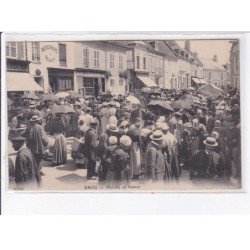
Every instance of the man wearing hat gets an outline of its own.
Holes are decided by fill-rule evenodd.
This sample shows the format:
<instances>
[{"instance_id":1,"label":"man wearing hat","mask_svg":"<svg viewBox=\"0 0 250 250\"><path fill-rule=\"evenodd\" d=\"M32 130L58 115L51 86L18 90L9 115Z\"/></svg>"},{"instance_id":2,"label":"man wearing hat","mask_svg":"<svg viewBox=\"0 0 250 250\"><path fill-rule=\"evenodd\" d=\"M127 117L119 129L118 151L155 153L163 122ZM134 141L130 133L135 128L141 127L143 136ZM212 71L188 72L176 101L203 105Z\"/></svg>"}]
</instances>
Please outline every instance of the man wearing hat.
<instances>
[{"instance_id":1,"label":"man wearing hat","mask_svg":"<svg viewBox=\"0 0 250 250\"><path fill-rule=\"evenodd\" d=\"M205 146L204 150L199 150L195 152L192 156L190 160L190 178L193 179L202 179L218 177L222 177L221 174L222 173L224 168L222 159L218 153L216 153L214 149L218 146L218 143L216 142L215 138L211 137L207 137L203 142Z\"/></svg>"},{"instance_id":2,"label":"man wearing hat","mask_svg":"<svg viewBox=\"0 0 250 250\"><path fill-rule=\"evenodd\" d=\"M34 183L39 184L41 181L41 177L40 172L36 163L34 156L28 148L26 147L25 142L25 138L20 136L11 139L14 150L17 151L17 155L15 163L15 182L18 184L29 184Z\"/></svg>"},{"instance_id":3,"label":"man wearing hat","mask_svg":"<svg viewBox=\"0 0 250 250\"><path fill-rule=\"evenodd\" d=\"M43 175L42 170L40 167L40 163L42 159L43 154L45 150L45 146L46 148L48 144L48 138L43 128L40 124L41 120L41 117L35 115L31 117L30 121L30 125L28 130L27 141L27 147L30 149L34 156L35 157L38 168L41 172Z\"/></svg>"},{"instance_id":4,"label":"man wearing hat","mask_svg":"<svg viewBox=\"0 0 250 250\"><path fill-rule=\"evenodd\" d=\"M151 141L148 147L146 154L145 174L145 178L148 180L153 181L163 181L164 177L165 169L165 159L163 155L161 150L162 148L163 134L161 130L157 130L153 132L153 133L150 137Z\"/></svg>"},{"instance_id":5,"label":"man wearing hat","mask_svg":"<svg viewBox=\"0 0 250 250\"><path fill-rule=\"evenodd\" d=\"M90 124L90 129L87 130L85 136L85 152L82 152L86 155L87 159L87 179L94 179L95 176L97 176L97 174L95 171L97 157L96 152L98 144L98 139L97 128L98 122L96 121L91 121Z\"/></svg>"}]
</instances>

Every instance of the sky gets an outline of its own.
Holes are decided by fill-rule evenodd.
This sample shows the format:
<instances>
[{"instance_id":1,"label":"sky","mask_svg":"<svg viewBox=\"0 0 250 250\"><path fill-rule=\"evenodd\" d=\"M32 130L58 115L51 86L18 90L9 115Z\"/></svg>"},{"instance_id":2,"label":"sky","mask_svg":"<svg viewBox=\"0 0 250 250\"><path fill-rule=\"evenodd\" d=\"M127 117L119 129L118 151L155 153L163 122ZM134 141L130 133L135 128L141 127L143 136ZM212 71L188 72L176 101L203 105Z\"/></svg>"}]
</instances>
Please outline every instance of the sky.
<instances>
[{"instance_id":1,"label":"sky","mask_svg":"<svg viewBox=\"0 0 250 250\"><path fill-rule=\"evenodd\" d=\"M218 55L218 61L220 64L224 64L229 63L230 51L231 47L231 43L228 42L231 40L190 40L191 47L191 51L195 52L195 50L198 54L198 58L208 58L213 59L213 55ZM181 40L176 42L182 47L183 49L185 45L185 41Z\"/></svg>"}]
</instances>

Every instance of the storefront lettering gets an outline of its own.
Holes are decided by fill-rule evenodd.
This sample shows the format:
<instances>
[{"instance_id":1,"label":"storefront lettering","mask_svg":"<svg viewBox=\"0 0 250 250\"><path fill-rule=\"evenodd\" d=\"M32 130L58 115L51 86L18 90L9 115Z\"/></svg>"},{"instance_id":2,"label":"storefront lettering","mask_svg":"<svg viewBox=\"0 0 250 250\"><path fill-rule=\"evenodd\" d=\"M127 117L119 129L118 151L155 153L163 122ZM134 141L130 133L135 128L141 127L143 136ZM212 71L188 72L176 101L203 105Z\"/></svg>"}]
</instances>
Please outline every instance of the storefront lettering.
<instances>
[{"instance_id":1,"label":"storefront lettering","mask_svg":"<svg viewBox=\"0 0 250 250\"><path fill-rule=\"evenodd\" d=\"M56 54L58 53L58 49L52 45L46 45L41 48L42 53L46 53L45 55L45 59L49 62L54 62L56 58Z\"/></svg>"}]
</instances>

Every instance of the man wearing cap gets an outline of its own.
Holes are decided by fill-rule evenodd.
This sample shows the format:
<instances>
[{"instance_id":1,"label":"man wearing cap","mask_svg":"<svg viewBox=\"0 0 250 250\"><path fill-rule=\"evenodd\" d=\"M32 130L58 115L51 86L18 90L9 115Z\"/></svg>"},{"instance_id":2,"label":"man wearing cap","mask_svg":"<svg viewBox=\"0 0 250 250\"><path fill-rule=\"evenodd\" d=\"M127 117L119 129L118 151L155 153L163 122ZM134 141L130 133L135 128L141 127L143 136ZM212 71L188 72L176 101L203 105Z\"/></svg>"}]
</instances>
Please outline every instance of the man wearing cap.
<instances>
[{"instance_id":1,"label":"man wearing cap","mask_svg":"<svg viewBox=\"0 0 250 250\"><path fill-rule=\"evenodd\" d=\"M17 151L17 155L15 163L15 182L18 184L29 184L33 183L40 184L41 180L41 177L40 172L37 166L36 161L33 154L31 152L26 146L25 143L25 138L23 137L16 137L11 139L14 150Z\"/></svg>"},{"instance_id":2,"label":"man wearing cap","mask_svg":"<svg viewBox=\"0 0 250 250\"><path fill-rule=\"evenodd\" d=\"M146 154L145 174L145 178L146 180L155 181L163 181L164 177L165 167L165 159L163 155L161 150L162 148L163 134L161 130L157 130L153 132L153 133L150 137L151 141L148 147Z\"/></svg>"},{"instance_id":3,"label":"man wearing cap","mask_svg":"<svg viewBox=\"0 0 250 250\"><path fill-rule=\"evenodd\" d=\"M45 146L46 148L48 144L48 138L43 128L39 123L41 122L41 118L40 117L35 115L36 116L32 116L30 123L31 123L28 131L27 142L27 147L30 149L34 156L35 157L38 168L41 172L42 175L42 169L41 171L40 163L42 159L43 154L45 150Z\"/></svg>"},{"instance_id":4,"label":"man wearing cap","mask_svg":"<svg viewBox=\"0 0 250 250\"><path fill-rule=\"evenodd\" d=\"M203 142L205 146L205 149L196 151L192 156L190 160L190 178L193 179L201 179L212 178L216 176L218 177L222 177L220 173L223 173L223 168L224 168L222 160L219 154L214 151L214 150L216 146L217 148L218 144L215 139L215 138L211 137L207 137Z\"/></svg>"},{"instance_id":5,"label":"man wearing cap","mask_svg":"<svg viewBox=\"0 0 250 250\"><path fill-rule=\"evenodd\" d=\"M95 171L96 162L97 158L96 151L98 145L98 141L97 128L98 122L96 121L91 121L90 124L90 129L87 130L85 136L85 152L84 152L87 158L87 179L91 179L98 175L97 174Z\"/></svg>"}]
</instances>

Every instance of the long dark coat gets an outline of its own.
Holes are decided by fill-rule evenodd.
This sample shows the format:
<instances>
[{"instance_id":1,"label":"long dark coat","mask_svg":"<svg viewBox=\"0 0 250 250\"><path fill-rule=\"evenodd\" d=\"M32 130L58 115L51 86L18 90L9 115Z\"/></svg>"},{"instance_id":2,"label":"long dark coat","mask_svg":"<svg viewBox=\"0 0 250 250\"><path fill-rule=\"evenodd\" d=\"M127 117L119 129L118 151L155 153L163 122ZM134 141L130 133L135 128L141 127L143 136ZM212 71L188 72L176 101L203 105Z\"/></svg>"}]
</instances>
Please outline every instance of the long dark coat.
<instances>
[{"instance_id":1,"label":"long dark coat","mask_svg":"<svg viewBox=\"0 0 250 250\"><path fill-rule=\"evenodd\" d=\"M31 152L28 148L24 147L17 154L15 165L15 181L18 183L29 183L33 182L39 184L41 181L41 177L40 172L38 169L35 158Z\"/></svg>"}]
</instances>

